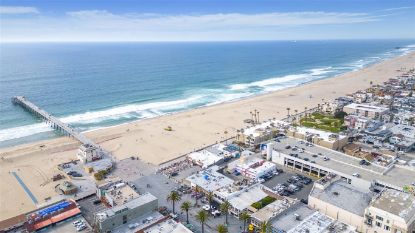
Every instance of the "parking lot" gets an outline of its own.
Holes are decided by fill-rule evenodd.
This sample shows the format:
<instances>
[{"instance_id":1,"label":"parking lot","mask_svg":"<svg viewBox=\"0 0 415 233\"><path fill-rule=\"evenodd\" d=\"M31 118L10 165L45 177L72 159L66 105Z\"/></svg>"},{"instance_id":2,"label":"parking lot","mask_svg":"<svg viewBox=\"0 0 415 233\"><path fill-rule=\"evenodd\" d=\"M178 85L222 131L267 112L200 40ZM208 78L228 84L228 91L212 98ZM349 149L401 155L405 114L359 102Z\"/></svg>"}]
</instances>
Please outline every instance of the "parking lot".
<instances>
[{"instance_id":1,"label":"parking lot","mask_svg":"<svg viewBox=\"0 0 415 233\"><path fill-rule=\"evenodd\" d=\"M305 174L296 172L286 167L284 167L277 165L278 169L282 169L283 173L277 175L265 182L263 184L269 188L272 189L279 184L284 184L288 185L290 184L288 181L290 178L296 175L300 175L305 176L309 178L314 182L315 178L310 176L306 176ZM308 199L308 196L312 188L313 184L313 182L310 183L306 185L302 184L303 187L298 191L290 195L288 195L289 197L294 198L301 200L303 199L306 200Z\"/></svg>"}]
</instances>

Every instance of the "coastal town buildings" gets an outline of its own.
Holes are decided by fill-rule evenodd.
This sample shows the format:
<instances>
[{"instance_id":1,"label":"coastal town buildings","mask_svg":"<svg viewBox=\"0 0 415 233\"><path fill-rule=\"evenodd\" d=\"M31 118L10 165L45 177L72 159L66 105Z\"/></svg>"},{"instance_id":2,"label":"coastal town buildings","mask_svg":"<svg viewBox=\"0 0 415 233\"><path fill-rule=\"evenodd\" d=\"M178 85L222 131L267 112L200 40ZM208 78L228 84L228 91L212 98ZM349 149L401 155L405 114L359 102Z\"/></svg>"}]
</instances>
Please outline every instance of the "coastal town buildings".
<instances>
[{"instance_id":1,"label":"coastal town buildings","mask_svg":"<svg viewBox=\"0 0 415 233\"><path fill-rule=\"evenodd\" d=\"M380 119L389 112L389 109L385 107L381 106L376 106L368 104L352 103L343 107L343 111L350 115L352 114L355 115L369 118L370 119Z\"/></svg>"},{"instance_id":2,"label":"coastal town buildings","mask_svg":"<svg viewBox=\"0 0 415 233\"><path fill-rule=\"evenodd\" d=\"M262 142L270 139L282 131L282 129L288 126L289 125L285 122L277 120L270 120L259 124L239 130L236 136L236 140L249 146L253 146L258 145Z\"/></svg>"},{"instance_id":3,"label":"coastal town buildings","mask_svg":"<svg viewBox=\"0 0 415 233\"><path fill-rule=\"evenodd\" d=\"M98 186L97 191L97 196L109 207L95 214L95 223L99 232L107 232L124 224L127 224L133 220L150 213L158 208L158 199L150 193L139 194L135 190L125 183L120 180L114 181Z\"/></svg>"},{"instance_id":4,"label":"coastal town buildings","mask_svg":"<svg viewBox=\"0 0 415 233\"><path fill-rule=\"evenodd\" d=\"M296 138L301 139L314 144L331 149L337 150L342 148L349 141L347 136L329 132L312 128L296 126L297 127L290 127L287 131L287 135Z\"/></svg>"}]
</instances>

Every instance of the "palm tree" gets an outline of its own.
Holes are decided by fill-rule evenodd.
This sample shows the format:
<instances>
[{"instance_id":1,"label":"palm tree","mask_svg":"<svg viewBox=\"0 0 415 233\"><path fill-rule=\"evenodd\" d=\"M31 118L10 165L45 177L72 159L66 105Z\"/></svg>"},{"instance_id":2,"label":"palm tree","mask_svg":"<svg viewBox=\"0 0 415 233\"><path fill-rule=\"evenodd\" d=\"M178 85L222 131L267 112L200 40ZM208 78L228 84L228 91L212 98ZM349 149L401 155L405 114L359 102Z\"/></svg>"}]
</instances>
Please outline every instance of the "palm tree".
<instances>
[{"instance_id":1,"label":"palm tree","mask_svg":"<svg viewBox=\"0 0 415 233\"><path fill-rule=\"evenodd\" d=\"M304 107L305 112L304 110L305 114L305 118L307 118L307 111L308 107Z\"/></svg>"},{"instance_id":2,"label":"palm tree","mask_svg":"<svg viewBox=\"0 0 415 233\"><path fill-rule=\"evenodd\" d=\"M204 225L206 221L207 221L209 217L206 211L205 210L201 210L197 213L196 218L201 224L202 229L202 233L204 233Z\"/></svg>"},{"instance_id":3,"label":"palm tree","mask_svg":"<svg viewBox=\"0 0 415 233\"><path fill-rule=\"evenodd\" d=\"M231 206L231 204L227 201L223 202L220 206L220 209L223 214L225 214L225 224L228 224L228 216L229 210Z\"/></svg>"},{"instance_id":4,"label":"palm tree","mask_svg":"<svg viewBox=\"0 0 415 233\"><path fill-rule=\"evenodd\" d=\"M297 117L298 110L296 109L294 110L295 114L295 119L294 117L295 122L297 122L298 116Z\"/></svg>"},{"instance_id":5,"label":"palm tree","mask_svg":"<svg viewBox=\"0 0 415 233\"><path fill-rule=\"evenodd\" d=\"M198 206L198 195L201 191L200 187L196 185L194 190L196 195L195 196L195 206Z\"/></svg>"},{"instance_id":6,"label":"palm tree","mask_svg":"<svg viewBox=\"0 0 415 233\"><path fill-rule=\"evenodd\" d=\"M222 224L219 224L216 229L217 229L217 232L220 233L228 233L228 230L226 226Z\"/></svg>"},{"instance_id":7,"label":"palm tree","mask_svg":"<svg viewBox=\"0 0 415 233\"><path fill-rule=\"evenodd\" d=\"M210 209L212 209L212 204L214 196L213 192L208 192L206 196L206 198L209 204Z\"/></svg>"},{"instance_id":8,"label":"palm tree","mask_svg":"<svg viewBox=\"0 0 415 233\"><path fill-rule=\"evenodd\" d=\"M243 222L243 230L245 233L246 229L246 225L249 219L250 219L250 215L245 211L241 213L240 216L240 220L244 221Z\"/></svg>"},{"instance_id":9,"label":"palm tree","mask_svg":"<svg viewBox=\"0 0 415 233\"><path fill-rule=\"evenodd\" d=\"M191 203L188 201L184 201L186 202L183 202L180 208L181 208L181 210L186 212L186 221L188 225L189 223L189 217L188 213L190 208L191 208Z\"/></svg>"},{"instance_id":10,"label":"palm tree","mask_svg":"<svg viewBox=\"0 0 415 233\"><path fill-rule=\"evenodd\" d=\"M167 201L172 202L173 213L175 213L175 204L176 202L181 200L181 197L178 192L174 191L170 191L172 192L167 196Z\"/></svg>"},{"instance_id":11,"label":"palm tree","mask_svg":"<svg viewBox=\"0 0 415 233\"><path fill-rule=\"evenodd\" d=\"M286 108L287 112L287 115L289 118L290 114L290 108L288 108L290 107Z\"/></svg>"},{"instance_id":12,"label":"palm tree","mask_svg":"<svg viewBox=\"0 0 415 233\"><path fill-rule=\"evenodd\" d=\"M267 233L268 231L268 223L269 222L265 221L261 223L260 228L260 233Z\"/></svg>"}]
</instances>

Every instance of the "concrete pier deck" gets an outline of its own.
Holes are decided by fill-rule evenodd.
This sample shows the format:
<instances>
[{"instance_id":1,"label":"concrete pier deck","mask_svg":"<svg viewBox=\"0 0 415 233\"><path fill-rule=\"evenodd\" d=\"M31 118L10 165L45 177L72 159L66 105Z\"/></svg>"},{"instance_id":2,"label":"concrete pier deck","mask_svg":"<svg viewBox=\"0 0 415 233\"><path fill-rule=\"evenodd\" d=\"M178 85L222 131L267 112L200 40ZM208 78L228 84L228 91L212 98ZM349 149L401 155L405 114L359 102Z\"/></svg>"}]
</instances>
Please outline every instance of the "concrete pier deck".
<instances>
[{"instance_id":1,"label":"concrete pier deck","mask_svg":"<svg viewBox=\"0 0 415 233\"><path fill-rule=\"evenodd\" d=\"M16 96L11 99L13 103L21 106L35 115L43 119L46 123L50 124L52 128L59 130L64 133L64 134L74 138L79 141L83 144L89 144L99 148L99 146L91 140L70 126L57 118L51 115L47 112L39 107L28 100L23 96Z\"/></svg>"}]
</instances>

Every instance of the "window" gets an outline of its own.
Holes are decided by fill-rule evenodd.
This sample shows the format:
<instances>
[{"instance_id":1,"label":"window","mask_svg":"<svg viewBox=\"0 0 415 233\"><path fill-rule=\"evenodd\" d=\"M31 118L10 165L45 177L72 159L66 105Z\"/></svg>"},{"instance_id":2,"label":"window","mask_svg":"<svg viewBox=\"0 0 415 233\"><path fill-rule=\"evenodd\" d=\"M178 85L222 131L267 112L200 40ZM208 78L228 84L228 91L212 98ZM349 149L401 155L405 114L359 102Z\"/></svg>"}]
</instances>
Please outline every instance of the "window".
<instances>
[{"instance_id":1,"label":"window","mask_svg":"<svg viewBox=\"0 0 415 233\"><path fill-rule=\"evenodd\" d=\"M381 223L377 221L376 220L376 225L377 227L381 227L382 225L382 223Z\"/></svg>"},{"instance_id":2,"label":"window","mask_svg":"<svg viewBox=\"0 0 415 233\"><path fill-rule=\"evenodd\" d=\"M386 225L384 225L384 229L388 231L390 231L390 227Z\"/></svg>"},{"instance_id":3,"label":"window","mask_svg":"<svg viewBox=\"0 0 415 233\"><path fill-rule=\"evenodd\" d=\"M383 217L377 216L376 217L377 220L383 221Z\"/></svg>"}]
</instances>

